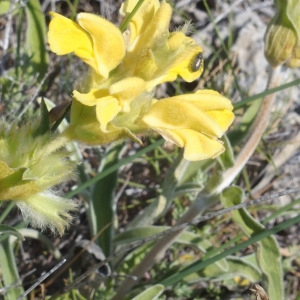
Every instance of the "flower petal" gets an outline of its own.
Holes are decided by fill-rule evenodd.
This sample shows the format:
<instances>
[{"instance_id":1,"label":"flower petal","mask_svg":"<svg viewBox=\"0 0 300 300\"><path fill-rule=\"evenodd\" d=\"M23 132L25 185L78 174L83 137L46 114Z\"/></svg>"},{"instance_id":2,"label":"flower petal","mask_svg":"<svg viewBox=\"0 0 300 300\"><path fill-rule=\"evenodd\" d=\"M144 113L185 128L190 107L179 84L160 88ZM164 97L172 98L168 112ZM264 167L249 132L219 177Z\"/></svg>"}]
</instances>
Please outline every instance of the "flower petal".
<instances>
[{"instance_id":1,"label":"flower petal","mask_svg":"<svg viewBox=\"0 0 300 300\"><path fill-rule=\"evenodd\" d=\"M148 48L158 48L164 45L168 37L169 33L169 26L171 18L172 10L171 6L167 2L163 1L160 6L151 20L147 25L146 29L141 35L139 40L135 47L134 51L138 52Z\"/></svg>"},{"instance_id":2,"label":"flower petal","mask_svg":"<svg viewBox=\"0 0 300 300\"><path fill-rule=\"evenodd\" d=\"M134 15L129 24L130 36L130 40L129 44L132 44L134 40L137 41L138 36L146 30L148 24L150 24L153 17L158 9L160 5L159 0L145 0L141 6L138 10ZM120 9L120 13L125 19L131 13L138 2L138 0L126 0L122 5Z\"/></svg>"},{"instance_id":3,"label":"flower petal","mask_svg":"<svg viewBox=\"0 0 300 300\"><path fill-rule=\"evenodd\" d=\"M161 100L154 100L149 110L142 118L143 122L150 128L160 133L165 139L185 148L185 158L189 160L198 160L208 158L214 158L224 151L223 145L218 139L226 131L233 120L232 106L229 100L216 92L208 90L199 91L194 94L181 95Z\"/></svg>"},{"instance_id":4,"label":"flower petal","mask_svg":"<svg viewBox=\"0 0 300 300\"><path fill-rule=\"evenodd\" d=\"M113 95L119 99L120 103L122 106L124 112L129 112L130 110L130 103L144 91L146 85L143 79L136 77L131 77L124 79L117 82L111 85L109 89L110 95Z\"/></svg>"},{"instance_id":5,"label":"flower petal","mask_svg":"<svg viewBox=\"0 0 300 300\"><path fill-rule=\"evenodd\" d=\"M92 43L91 39L87 33L77 24L71 20L61 15L54 12L48 13L53 17L49 25L48 39L50 46L51 51L55 52L56 54L61 55L67 54L73 52L79 48L84 44L86 49L90 48L90 51L87 52L92 53Z\"/></svg>"},{"instance_id":6,"label":"flower petal","mask_svg":"<svg viewBox=\"0 0 300 300\"><path fill-rule=\"evenodd\" d=\"M97 104L96 109L96 115L98 120L100 124L100 128L103 132L107 132L107 124L114 119L114 118L122 109L122 108L119 103L118 99L117 99L113 97L106 97L105 99L101 99Z\"/></svg>"},{"instance_id":7,"label":"flower petal","mask_svg":"<svg viewBox=\"0 0 300 300\"><path fill-rule=\"evenodd\" d=\"M74 90L72 96L78 101L87 106L93 106L97 104L100 98L104 98L105 97L110 96L107 89L91 89L90 92L86 93L86 94L78 92L79 91Z\"/></svg>"},{"instance_id":8,"label":"flower petal","mask_svg":"<svg viewBox=\"0 0 300 300\"><path fill-rule=\"evenodd\" d=\"M110 85L109 89L91 89L88 93L84 94L79 92L75 90L73 92L73 97L80 102L85 105L90 106L98 105L100 101L106 100L107 97L113 97L119 99L119 104L122 108L122 111L126 112L130 112L130 103L144 91L146 85L144 81L140 78L136 77L129 77Z\"/></svg>"},{"instance_id":9,"label":"flower petal","mask_svg":"<svg viewBox=\"0 0 300 300\"><path fill-rule=\"evenodd\" d=\"M91 65L97 72L107 79L109 72L119 65L123 58L125 54L125 45L123 37L121 31L113 24L105 19L93 14L87 13L81 13L77 15L77 20L80 26L86 30L89 34L93 42L93 49L95 61L95 65Z\"/></svg>"},{"instance_id":10,"label":"flower petal","mask_svg":"<svg viewBox=\"0 0 300 300\"><path fill-rule=\"evenodd\" d=\"M164 1L159 5L156 0L151 4L146 0L140 8L129 24L130 34L129 41L127 41L127 52L122 67L125 72L131 69L131 75L140 77L147 81L147 91L151 91L156 85L164 82L176 80L177 76L181 76L185 80L191 82L199 77L203 70L203 65L202 48L196 44L195 40L187 36L182 32L175 32L170 34L169 27L171 17L172 9L170 5ZM133 8L137 1L129 1L125 2L121 10L124 15L128 15Z\"/></svg>"},{"instance_id":11,"label":"flower petal","mask_svg":"<svg viewBox=\"0 0 300 300\"><path fill-rule=\"evenodd\" d=\"M184 147L184 159L191 161L195 161L202 160L210 158L214 158L221 154L224 150L222 143L218 140L205 135L196 131L188 129L178 130L154 129L159 133L168 141L172 142L180 147Z\"/></svg>"},{"instance_id":12,"label":"flower petal","mask_svg":"<svg viewBox=\"0 0 300 300\"><path fill-rule=\"evenodd\" d=\"M69 19L59 14L52 12L49 13L53 18L49 25L48 40L50 47L51 51L52 51L59 55L63 55L74 52L78 56L86 63L92 66L96 64L94 56L93 43L91 38L89 34L84 30L76 23Z\"/></svg>"},{"instance_id":13,"label":"flower petal","mask_svg":"<svg viewBox=\"0 0 300 300\"><path fill-rule=\"evenodd\" d=\"M108 77L110 71L117 67L120 63L125 55L125 43L121 32L116 26L105 19L93 14L85 13L78 14L77 18L78 24L56 13L52 12L50 14L53 18L49 25L48 39L51 50L59 55L62 55L74 52L74 54L81 58L84 62L92 67L97 73L106 78Z\"/></svg>"},{"instance_id":14,"label":"flower petal","mask_svg":"<svg viewBox=\"0 0 300 300\"><path fill-rule=\"evenodd\" d=\"M194 129L200 132L203 132L208 135L220 137L223 133L224 121L222 121L222 128L213 118L213 114L210 115L193 103L188 101L182 102L177 99L167 98L162 100L158 101L152 106L147 114L143 117L143 121L147 123L150 127L156 127L172 129ZM227 128L230 124L234 115L230 112L226 113L225 120L225 124L227 120ZM223 111L220 112L223 114Z\"/></svg>"}]
</instances>

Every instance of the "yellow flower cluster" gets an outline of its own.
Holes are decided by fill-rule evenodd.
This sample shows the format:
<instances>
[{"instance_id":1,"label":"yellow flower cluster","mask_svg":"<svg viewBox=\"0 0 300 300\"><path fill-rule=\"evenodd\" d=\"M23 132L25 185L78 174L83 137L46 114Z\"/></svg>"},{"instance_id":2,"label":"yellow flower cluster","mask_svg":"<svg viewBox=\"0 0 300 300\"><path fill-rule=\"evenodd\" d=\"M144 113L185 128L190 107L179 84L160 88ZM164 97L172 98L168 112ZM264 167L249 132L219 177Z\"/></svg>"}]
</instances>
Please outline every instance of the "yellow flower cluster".
<instances>
[{"instance_id":1,"label":"yellow flower cluster","mask_svg":"<svg viewBox=\"0 0 300 300\"><path fill-rule=\"evenodd\" d=\"M90 66L90 71L82 86L74 91L70 125L65 134L70 139L75 139L91 144L103 144L111 142L117 139L128 137L140 142L136 134L147 133L153 130L161 134L165 139L185 148L184 157L189 160L197 160L216 157L225 150L219 139L233 121L232 105L228 99L211 90L200 90L194 93L177 96L158 100L153 98L153 91L158 84L175 80L179 75L186 81L190 82L198 78L203 70L203 59L201 47L191 38L181 31L170 32L169 28L172 11L171 6L164 1L152 0L145 0L139 9L133 16L124 32L113 24L101 17L93 14L83 13L78 14L76 23L56 13L51 13L53 18L50 23L48 37L51 50L60 56L72 52ZM128 18L139 0L126 0L121 7L120 13L124 20Z\"/></svg>"}]
</instances>

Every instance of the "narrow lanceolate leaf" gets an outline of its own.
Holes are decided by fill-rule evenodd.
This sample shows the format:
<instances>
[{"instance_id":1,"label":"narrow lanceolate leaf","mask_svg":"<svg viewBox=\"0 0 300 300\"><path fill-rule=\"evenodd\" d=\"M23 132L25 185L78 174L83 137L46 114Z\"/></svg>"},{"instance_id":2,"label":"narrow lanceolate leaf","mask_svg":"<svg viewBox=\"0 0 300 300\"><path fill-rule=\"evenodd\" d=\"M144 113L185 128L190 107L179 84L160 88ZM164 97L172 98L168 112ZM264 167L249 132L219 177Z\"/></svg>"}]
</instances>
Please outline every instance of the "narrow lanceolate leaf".
<instances>
[{"instance_id":1,"label":"narrow lanceolate leaf","mask_svg":"<svg viewBox=\"0 0 300 300\"><path fill-rule=\"evenodd\" d=\"M2 278L5 289L4 294L5 292L6 299L17 299L23 292L23 288L21 284L21 280L19 276L16 264L15 256L12 248L12 244L9 241L8 235L0 244L0 265L2 273Z\"/></svg>"},{"instance_id":2,"label":"narrow lanceolate leaf","mask_svg":"<svg viewBox=\"0 0 300 300\"><path fill-rule=\"evenodd\" d=\"M40 136L49 132L50 132L50 127L49 114L47 106L44 99L42 97L40 104L40 113L41 117L39 123L39 125L37 129L34 133L33 135L36 136Z\"/></svg>"},{"instance_id":3,"label":"narrow lanceolate leaf","mask_svg":"<svg viewBox=\"0 0 300 300\"><path fill-rule=\"evenodd\" d=\"M153 286L152 286L148 288L144 291L132 299L133 300L152 300L159 299L158 297L161 295L164 290L164 286L160 284L158 284Z\"/></svg>"},{"instance_id":4,"label":"narrow lanceolate leaf","mask_svg":"<svg viewBox=\"0 0 300 300\"><path fill-rule=\"evenodd\" d=\"M13 227L3 224L1 224L0 227L0 242L8 237L6 236L9 235L13 235L17 238L21 240L24 240L24 238L20 232L16 229Z\"/></svg>"},{"instance_id":5,"label":"narrow lanceolate leaf","mask_svg":"<svg viewBox=\"0 0 300 300\"><path fill-rule=\"evenodd\" d=\"M100 235L99 240L99 244L103 251L106 256L110 255L112 251L112 240L114 233L115 203L114 191L117 181L118 169L97 182L93 188L92 197L92 201L90 204L91 213L94 217L93 234L96 234L106 226L109 224L111 225ZM112 166L118 163L120 154L123 148L123 144L113 144L108 147L104 157L102 158L101 165L98 172L103 172Z\"/></svg>"},{"instance_id":6,"label":"narrow lanceolate leaf","mask_svg":"<svg viewBox=\"0 0 300 300\"><path fill-rule=\"evenodd\" d=\"M28 24L27 29L26 36L26 40L27 52L30 58L30 62L33 68L33 71L39 74L39 78L43 77L47 70L49 59L46 49L46 33L47 31L44 12L43 14L40 3L38 0L28 0L25 9Z\"/></svg>"},{"instance_id":7,"label":"narrow lanceolate leaf","mask_svg":"<svg viewBox=\"0 0 300 300\"><path fill-rule=\"evenodd\" d=\"M268 295L271 300L279 300L283 299L283 277L280 252L279 251L279 247L274 236L269 236L259 241L256 254L258 264L263 274L262 279L266 285ZM231 212L234 220L246 234L250 237L264 231L264 227L247 212L249 211L242 209ZM230 187L224 191L221 197L221 201L226 208L240 203L243 196L243 191L237 187Z\"/></svg>"},{"instance_id":8,"label":"narrow lanceolate leaf","mask_svg":"<svg viewBox=\"0 0 300 300\"><path fill-rule=\"evenodd\" d=\"M233 166L234 164L234 154L233 149L231 145L230 141L227 136L228 135L224 135L224 138L223 136L225 151L220 155L219 160L219 161L221 165L224 169L227 169Z\"/></svg>"},{"instance_id":9,"label":"narrow lanceolate leaf","mask_svg":"<svg viewBox=\"0 0 300 300\"><path fill-rule=\"evenodd\" d=\"M184 278L184 281L191 283L196 282L203 280L213 280L215 281L228 280L228 284L232 284L232 280L244 279L244 281L249 283L252 282L256 282L260 281L261 273L256 266L246 260L242 257L237 257L231 256L226 259L226 269L221 267L218 263L211 264L202 270L196 273L194 273Z\"/></svg>"}]
</instances>

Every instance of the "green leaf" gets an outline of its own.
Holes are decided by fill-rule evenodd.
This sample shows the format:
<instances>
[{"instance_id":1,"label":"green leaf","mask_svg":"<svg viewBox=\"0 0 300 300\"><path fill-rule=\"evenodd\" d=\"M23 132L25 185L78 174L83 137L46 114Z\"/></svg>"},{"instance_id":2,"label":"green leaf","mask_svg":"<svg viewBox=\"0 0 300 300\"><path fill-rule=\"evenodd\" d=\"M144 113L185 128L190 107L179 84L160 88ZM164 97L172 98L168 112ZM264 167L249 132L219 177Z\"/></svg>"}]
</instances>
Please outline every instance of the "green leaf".
<instances>
[{"instance_id":1,"label":"green leaf","mask_svg":"<svg viewBox=\"0 0 300 300\"><path fill-rule=\"evenodd\" d=\"M197 175L196 183L201 184L200 180L199 182L199 177L204 178L205 178L208 169L214 164L215 164L214 160L210 160L194 161L193 162L189 161L183 159L180 163L176 171L178 176L181 175L178 178L180 185L184 184L185 183L195 182L195 178Z\"/></svg>"},{"instance_id":2,"label":"green leaf","mask_svg":"<svg viewBox=\"0 0 300 300\"><path fill-rule=\"evenodd\" d=\"M18 185L22 185L28 183L29 181L24 182L24 175L28 169L24 168L12 169L7 166L4 161L0 161L0 169L2 173L1 175L6 177L0 179L0 184L1 192L4 193L5 189L9 189Z\"/></svg>"},{"instance_id":3,"label":"green leaf","mask_svg":"<svg viewBox=\"0 0 300 300\"><path fill-rule=\"evenodd\" d=\"M249 133L250 128L252 124L256 117L261 105L262 99L263 98L261 98L251 104L246 110L243 114L242 118L237 129L233 130L232 131L228 133L228 137L231 143L231 145L238 145Z\"/></svg>"},{"instance_id":4,"label":"green leaf","mask_svg":"<svg viewBox=\"0 0 300 300\"><path fill-rule=\"evenodd\" d=\"M147 254L151 249L153 245L153 242L149 243L144 244L130 252L126 255L118 269L118 273L129 274L133 271L133 269L141 263Z\"/></svg>"},{"instance_id":5,"label":"green leaf","mask_svg":"<svg viewBox=\"0 0 300 300\"><path fill-rule=\"evenodd\" d=\"M167 278L166 278L159 283L163 284L166 287L174 284L181 280L185 277L195 272L197 272L203 269L209 265L219 260L237 252L269 236L292 226L300 222L300 215L295 217L281 223L270 229L261 232L253 236L245 241L212 257L203 257L203 259L196 262L181 270L177 273L173 274Z\"/></svg>"},{"instance_id":6,"label":"green leaf","mask_svg":"<svg viewBox=\"0 0 300 300\"><path fill-rule=\"evenodd\" d=\"M236 103L234 103L234 108L235 110L241 108L250 103L259 99L266 97L266 96L279 91L282 91L291 87L296 86L300 84L300 79L296 79L296 80L283 84L280 85L262 92L253 96L251 96ZM298 0L294 0L296 1Z\"/></svg>"},{"instance_id":7,"label":"green leaf","mask_svg":"<svg viewBox=\"0 0 300 300\"><path fill-rule=\"evenodd\" d=\"M42 135L50 131L50 130L49 111L48 111L44 98L41 99L40 107L40 111L41 117L39 129L40 131L40 135Z\"/></svg>"},{"instance_id":8,"label":"green leaf","mask_svg":"<svg viewBox=\"0 0 300 300\"><path fill-rule=\"evenodd\" d=\"M221 164L223 169L225 170L233 166L234 164L235 159L234 158L234 153L229 140L226 134L225 134L223 138L224 142L225 151L218 157L218 160Z\"/></svg>"},{"instance_id":9,"label":"green leaf","mask_svg":"<svg viewBox=\"0 0 300 300\"><path fill-rule=\"evenodd\" d=\"M170 228L171 227L165 226L147 226L145 227L139 227L130 229L123 232L117 235L114 239L114 243L118 245L122 244L126 244L148 237L154 235Z\"/></svg>"},{"instance_id":10,"label":"green leaf","mask_svg":"<svg viewBox=\"0 0 300 300\"><path fill-rule=\"evenodd\" d=\"M135 297L131 299L133 300L153 300L158 299L158 298L162 293L164 290L164 286L160 284L158 284L153 286L152 286L148 288L144 291Z\"/></svg>"},{"instance_id":11,"label":"green leaf","mask_svg":"<svg viewBox=\"0 0 300 300\"><path fill-rule=\"evenodd\" d=\"M127 157L123 159L116 164L114 165L102 172L97 174L96 176L90 179L83 183L75 189L65 195L65 197L70 198L77 194L88 187L92 185L101 179L107 176L113 172L117 170L122 166L133 161L137 158L148 152L149 152L156 148L160 146L164 143L164 139L161 139L140 150L133 155Z\"/></svg>"},{"instance_id":12,"label":"green leaf","mask_svg":"<svg viewBox=\"0 0 300 300\"><path fill-rule=\"evenodd\" d=\"M1 241L0 246L0 264L2 276L4 284L4 287L6 287L6 291L5 295L8 300L14 300L18 298L24 292L21 284L21 280L18 273L15 258L12 247L12 243L9 242L8 236L5 240Z\"/></svg>"},{"instance_id":13,"label":"green leaf","mask_svg":"<svg viewBox=\"0 0 300 300\"><path fill-rule=\"evenodd\" d=\"M168 226L146 226L144 227L140 227L129 229L117 235L114 239L114 244L119 246L120 245L128 245L128 244L154 235L162 232L171 228ZM201 252L206 253L208 249L212 247L212 245L207 239L203 239L197 234L188 231L184 231L176 237L175 242L180 244L189 245L198 248ZM226 260L220 260L216 262L220 270L227 270L228 268Z\"/></svg>"},{"instance_id":14,"label":"green leaf","mask_svg":"<svg viewBox=\"0 0 300 300\"><path fill-rule=\"evenodd\" d=\"M155 221L162 213L164 210L166 206L166 198L162 196L159 196L150 204L139 214L129 223L127 227L128 229L132 228L134 229L140 226L143 226L152 225Z\"/></svg>"},{"instance_id":15,"label":"green leaf","mask_svg":"<svg viewBox=\"0 0 300 300\"><path fill-rule=\"evenodd\" d=\"M251 282L255 282L259 281L261 277L261 273L257 265L256 266L241 257L227 257L226 262L227 269L222 268L216 263L208 266L202 270L196 273L194 273L184 278L185 281L191 283L201 280L211 280L216 281L227 280L231 280L237 277L247 278Z\"/></svg>"},{"instance_id":16,"label":"green leaf","mask_svg":"<svg viewBox=\"0 0 300 300\"><path fill-rule=\"evenodd\" d=\"M43 77L47 71L49 59L48 54L46 50L46 36L47 30L44 13L43 14L41 6L39 0L28 0L25 9L28 23L26 35L26 40L27 52L31 59L30 61L32 65L33 71L39 74L39 78Z\"/></svg>"},{"instance_id":17,"label":"green leaf","mask_svg":"<svg viewBox=\"0 0 300 300\"><path fill-rule=\"evenodd\" d=\"M19 234L25 238L30 238L38 240L45 245L52 254L56 259L60 259L62 255L61 254L59 248L53 244L53 241L52 241L43 234L37 230L33 229L25 228L21 228L23 229L19 229ZM14 239L11 239L12 242L14 242Z\"/></svg>"},{"instance_id":18,"label":"green leaf","mask_svg":"<svg viewBox=\"0 0 300 300\"><path fill-rule=\"evenodd\" d=\"M0 224L0 231L1 235L7 234L8 235L12 235L16 237L17 239L24 240L24 238L22 234L16 229L13 227L6 225L2 224L1 226ZM2 238L7 238L7 236L3 237L2 235L0 238L0 243L2 240Z\"/></svg>"},{"instance_id":19,"label":"green leaf","mask_svg":"<svg viewBox=\"0 0 300 300\"><path fill-rule=\"evenodd\" d=\"M7 0L1 0L0 3L0 15L3 15L8 13L10 8L11 1Z\"/></svg>"},{"instance_id":20,"label":"green leaf","mask_svg":"<svg viewBox=\"0 0 300 300\"><path fill-rule=\"evenodd\" d=\"M114 233L115 203L115 197L114 192L117 182L118 170L116 170L97 182L94 186L92 193L92 200L90 204L91 214L93 217L93 226L92 233L95 235L103 228L109 224L110 224L108 228L102 233L98 239L99 245L102 249L105 255L108 256L112 253L112 240ZM99 172L100 173L108 169L118 163L120 154L125 144L117 143L110 145L107 149L105 155L102 160L100 165Z\"/></svg>"},{"instance_id":21,"label":"green leaf","mask_svg":"<svg viewBox=\"0 0 300 300\"><path fill-rule=\"evenodd\" d=\"M48 132L50 132L50 125L49 116L49 112L46 105L45 100L42 98L40 102L40 113L41 117L38 128L37 129L33 134L33 136L40 136Z\"/></svg>"},{"instance_id":22,"label":"green leaf","mask_svg":"<svg viewBox=\"0 0 300 300\"><path fill-rule=\"evenodd\" d=\"M82 162L82 155L77 142L69 142L66 146L67 150L71 153L70 154L69 156L70 160L74 161L78 163ZM38 96L37 101L41 106L42 104L42 100L45 104L46 108L48 112L51 112L51 108L52 109L56 107L56 105L54 102L47 98L43 97L39 97ZM63 120L62 120L57 129L57 131L61 133L62 132L67 128L69 124L67 120L65 119Z\"/></svg>"},{"instance_id":23,"label":"green leaf","mask_svg":"<svg viewBox=\"0 0 300 300\"><path fill-rule=\"evenodd\" d=\"M286 13L289 19L293 25L295 30L297 34L298 40L300 37L300 21L299 17L300 9L300 4L299 0L288 0L290 1L286 1Z\"/></svg>"},{"instance_id":24,"label":"green leaf","mask_svg":"<svg viewBox=\"0 0 300 300\"><path fill-rule=\"evenodd\" d=\"M139 226L145 226L154 224L159 217L163 216L174 199L174 198L184 194L191 193L197 194L204 186L204 178L196 175L200 175L196 173L203 172L200 167L199 162L191 162L186 160L182 158L182 155L179 155L174 161L170 167L165 177L162 189L162 194L160 195L137 216L130 223L126 228L135 228ZM208 165L201 162L201 166L206 166Z\"/></svg>"},{"instance_id":25,"label":"green leaf","mask_svg":"<svg viewBox=\"0 0 300 300\"><path fill-rule=\"evenodd\" d=\"M283 299L283 278L281 261L281 257L278 244L276 240L272 235L259 241L256 254L257 256L257 261L263 273L263 279L267 285L267 291L270 299L279 300ZM264 225L262 225L251 216L246 209L241 209L232 212L233 219L248 236L253 236L265 231ZM221 201L226 208L241 203L243 196L243 191L238 187L231 187L224 190L221 197Z\"/></svg>"}]
</instances>

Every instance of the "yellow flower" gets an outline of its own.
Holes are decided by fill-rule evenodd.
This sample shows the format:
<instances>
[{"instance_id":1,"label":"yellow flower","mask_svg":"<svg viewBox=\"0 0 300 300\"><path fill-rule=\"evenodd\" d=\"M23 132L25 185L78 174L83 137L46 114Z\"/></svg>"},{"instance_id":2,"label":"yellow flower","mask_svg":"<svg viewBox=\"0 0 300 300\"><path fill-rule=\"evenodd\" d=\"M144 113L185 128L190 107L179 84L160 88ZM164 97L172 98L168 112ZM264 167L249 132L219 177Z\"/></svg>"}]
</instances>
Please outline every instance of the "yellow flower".
<instances>
[{"instance_id":1,"label":"yellow flower","mask_svg":"<svg viewBox=\"0 0 300 300\"><path fill-rule=\"evenodd\" d=\"M76 139L91 144L105 144L121 138L130 138L140 143L137 134L149 134L149 130L154 130L163 136L166 140L184 148L184 157L188 160L192 161L213 158L221 154L224 150L222 143L219 139L229 127L233 120L234 116L232 112L233 108L230 101L216 92L211 90L200 90L195 93L183 95L157 100L151 98L151 94L144 93L135 99L131 103L130 111L119 113L106 125L106 130L101 130L97 116L96 108L91 106L87 106L77 101L73 102L72 113L72 121L70 126L65 133L69 139Z\"/></svg>"},{"instance_id":2,"label":"yellow flower","mask_svg":"<svg viewBox=\"0 0 300 300\"><path fill-rule=\"evenodd\" d=\"M88 94L82 94L75 90L73 93L73 98L85 105L90 106L96 106L96 114L100 127L103 132L107 131L107 124L115 118L118 113L123 112L129 112L131 102L144 91L145 87L145 83L142 79L134 77L130 77L119 81L109 86L109 88L98 89L94 89L90 90ZM73 118L70 122L74 123Z\"/></svg>"},{"instance_id":3,"label":"yellow flower","mask_svg":"<svg viewBox=\"0 0 300 300\"><path fill-rule=\"evenodd\" d=\"M132 99L129 104L129 111L120 111L119 113L115 113L116 108L110 104L109 100L99 98L97 105L93 106L82 104L82 102L74 100L71 109L71 122L69 127L65 130L64 135L68 140L78 140L93 145L106 144L115 141L119 139L130 138L141 144L141 142L136 134L145 130L145 124L137 124L137 122L151 104L152 99L152 95L148 93L142 93L142 94ZM101 108L106 111L106 115L102 115Z\"/></svg>"},{"instance_id":4,"label":"yellow flower","mask_svg":"<svg viewBox=\"0 0 300 300\"><path fill-rule=\"evenodd\" d=\"M219 139L232 123L234 116L232 112L233 108L230 101L216 92L211 90L200 90L195 93L177 96L160 100L154 100L152 105L148 112L141 118L149 127L162 135L166 140L174 143L180 147L184 147L184 157L188 160L192 161L213 158L221 154L224 150L222 143Z\"/></svg>"},{"instance_id":5,"label":"yellow flower","mask_svg":"<svg viewBox=\"0 0 300 300\"><path fill-rule=\"evenodd\" d=\"M184 33L179 31L171 33L169 31L172 10L170 5L164 1L160 4L159 1L146 0L130 21L127 32L124 33L127 45L127 51L123 63L120 67L120 72L130 72L130 76L135 76L143 78L147 83L147 90L151 90L158 84L176 79L179 74L185 81L192 81L198 78L203 70L202 48L191 38L186 36ZM126 18L139 0L126 0L119 11Z\"/></svg>"},{"instance_id":6,"label":"yellow flower","mask_svg":"<svg viewBox=\"0 0 300 300\"><path fill-rule=\"evenodd\" d=\"M130 33L129 42L131 46L135 42L139 37L147 28L147 27L151 22L160 6L160 2L157 0L144 0L142 5L134 15L130 22L128 26ZM139 0L129 0L131 1L126 1L122 3L120 10L120 14L125 18L132 12Z\"/></svg>"},{"instance_id":7,"label":"yellow flower","mask_svg":"<svg viewBox=\"0 0 300 300\"><path fill-rule=\"evenodd\" d=\"M50 45L50 49L58 55L64 55L69 53L73 53L79 57L94 69L96 73L102 77L107 78L110 71L120 64L125 54L125 46L122 34L116 26L108 21L96 15L87 13L80 13L77 17L77 23L70 20L54 12L49 12L53 18L49 24L48 41Z\"/></svg>"},{"instance_id":8,"label":"yellow flower","mask_svg":"<svg viewBox=\"0 0 300 300\"><path fill-rule=\"evenodd\" d=\"M181 31L170 33L169 29L172 10L170 5L163 1L160 5L159 1L146 0L142 5L130 22L123 38L121 31L114 25L108 21L94 14L84 13L78 14L76 23L54 12L49 13L53 16L49 26L48 40L52 51L60 55L74 52L79 57L86 63L91 66L95 73L91 73L84 90L107 87L105 80L109 76L109 83L112 84L127 77L139 77L145 81L147 91L151 91L157 84L175 80L179 75L186 81L192 81L199 77L203 70L202 48L192 38L188 37ZM128 0L122 6L120 12L126 18L138 1ZM114 70L113 74L109 72Z\"/></svg>"},{"instance_id":9,"label":"yellow flower","mask_svg":"<svg viewBox=\"0 0 300 300\"><path fill-rule=\"evenodd\" d=\"M78 24L53 13L54 19L50 22L49 35L50 48L60 54L73 52L92 67L95 72L91 72L81 88L73 92L73 102L71 112L71 122L64 134L66 138L85 142L89 144L105 144L123 138L130 138L141 143L138 134L148 133L151 129L161 134L166 139L185 149L184 155L187 160L197 160L216 157L225 150L219 139L231 123L233 119L232 106L230 101L216 92L208 90L199 91L194 94L183 95L161 100L153 99L153 90L158 84L168 81L173 81L179 76L188 81L192 81L199 77L203 70L203 61L202 48L191 38L186 36L183 31L170 32L169 29L172 10L170 5L164 1L152 0L145 0L129 22L122 39L121 30L116 36L114 47L104 45L107 38L104 32L98 28L103 21L106 25L106 33L115 36L110 31L110 27L117 31L115 27L107 21L89 14L79 14ZM137 4L138 0L126 0L120 10L120 14L126 19ZM70 36L66 42L71 44L72 34L76 40L71 52L60 32L62 26ZM114 63L107 67L104 59L109 55ZM100 55L107 72L101 73ZM99 52L94 44L103 44L103 51ZM82 53L88 53L85 57Z\"/></svg>"},{"instance_id":10,"label":"yellow flower","mask_svg":"<svg viewBox=\"0 0 300 300\"><path fill-rule=\"evenodd\" d=\"M75 210L76 206L71 200L60 197L56 195L51 191L51 187L73 177L75 165L67 159L68 152L60 149L67 140L59 138L53 139L48 133L41 136L36 135L37 126L30 124L26 124L19 128L13 125L9 130L7 124L2 124L0 130L0 201L12 200L16 202L22 213L25 220L29 222L34 226L43 229L48 228L62 235L64 231L69 225L72 218L69 212Z\"/></svg>"}]
</instances>

